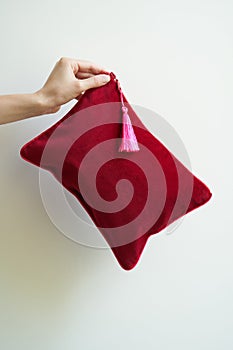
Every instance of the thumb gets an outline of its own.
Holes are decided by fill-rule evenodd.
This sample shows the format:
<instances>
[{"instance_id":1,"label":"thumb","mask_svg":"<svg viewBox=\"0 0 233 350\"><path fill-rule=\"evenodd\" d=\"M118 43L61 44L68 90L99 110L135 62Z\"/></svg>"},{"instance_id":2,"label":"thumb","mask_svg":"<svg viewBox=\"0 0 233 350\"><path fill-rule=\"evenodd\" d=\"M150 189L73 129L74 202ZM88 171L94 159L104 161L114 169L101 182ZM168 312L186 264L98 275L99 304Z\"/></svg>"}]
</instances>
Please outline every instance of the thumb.
<instances>
[{"instance_id":1,"label":"thumb","mask_svg":"<svg viewBox=\"0 0 233 350\"><path fill-rule=\"evenodd\" d=\"M79 84L81 91L84 91L90 89L90 88L94 88L99 87L104 85L108 82L110 81L110 76L106 74L99 74L92 77L85 79L79 80Z\"/></svg>"}]
</instances>

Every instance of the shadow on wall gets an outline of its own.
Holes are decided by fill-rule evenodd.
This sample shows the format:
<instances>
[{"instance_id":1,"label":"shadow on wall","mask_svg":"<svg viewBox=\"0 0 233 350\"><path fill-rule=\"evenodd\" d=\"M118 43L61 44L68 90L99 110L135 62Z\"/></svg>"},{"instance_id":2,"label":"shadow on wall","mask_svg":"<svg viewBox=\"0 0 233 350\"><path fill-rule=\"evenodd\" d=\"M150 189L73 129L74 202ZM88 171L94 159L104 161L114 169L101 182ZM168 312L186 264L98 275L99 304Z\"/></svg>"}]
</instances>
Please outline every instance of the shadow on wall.
<instances>
[{"instance_id":1,"label":"shadow on wall","mask_svg":"<svg viewBox=\"0 0 233 350\"><path fill-rule=\"evenodd\" d=\"M24 164L20 158L15 152L15 144L13 153L8 156L8 162L1 177L5 184L1 193L2 202L5 203L1 216L1 225L0 238L1 242L0 265L1 282L7 298L11 295L13 301L27 308L33 305L38 310L42 307L49 313L61 313L71 295L75 293L77 298L85 296L86 283L104 261L107 255L102 255L103 251L85 247L73 242L61 234L51 222L44 209L40 196L38 178L38 169Z\"/></svg>"}]
</instances>

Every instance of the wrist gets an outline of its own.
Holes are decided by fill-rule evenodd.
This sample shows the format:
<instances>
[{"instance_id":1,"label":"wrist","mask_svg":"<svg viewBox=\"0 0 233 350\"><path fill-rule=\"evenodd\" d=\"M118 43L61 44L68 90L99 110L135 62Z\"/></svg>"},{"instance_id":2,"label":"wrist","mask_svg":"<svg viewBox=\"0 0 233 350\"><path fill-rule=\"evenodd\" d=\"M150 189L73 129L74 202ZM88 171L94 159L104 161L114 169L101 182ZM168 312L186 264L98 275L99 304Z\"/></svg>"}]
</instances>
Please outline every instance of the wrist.
<instances>
[{"instance_id":1,"label":"wrist","mask_svg":"<svg viewBox=\"0 0 233 350\"><path fill-rule=\"evenodd\" d=\"M50 99L47 96L44 92L43 89L41 89L32 94L35 100L35 102L37 107L38 115L41 115L53 113L57 112L60 108L60 106L56 106L54 102Z\"/></svg>"}]
</instances>

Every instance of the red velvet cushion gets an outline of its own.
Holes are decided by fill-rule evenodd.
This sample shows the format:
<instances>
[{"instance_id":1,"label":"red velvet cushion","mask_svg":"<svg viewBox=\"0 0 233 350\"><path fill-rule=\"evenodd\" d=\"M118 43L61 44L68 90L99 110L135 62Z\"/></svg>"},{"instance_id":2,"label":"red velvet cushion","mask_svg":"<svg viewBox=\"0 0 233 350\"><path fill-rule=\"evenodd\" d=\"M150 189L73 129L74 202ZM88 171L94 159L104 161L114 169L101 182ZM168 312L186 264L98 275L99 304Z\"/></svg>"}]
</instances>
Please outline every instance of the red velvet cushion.
<instances>
[{"instance_id":1,"label":"red velvet cushion","mask_svg":"<svg viewBox=\"0 0 233 350\"><path fill-rule=\"evenodd\" d=\"M119 94L114 74L111 72L111 81L104 86L86 91L73 108L58 122L23 146L20 152L22 158L31 163L51 172L62 185L75 196L88 213L108 243L121 266L128 271L136 265L150 235L157 233L182 216L207 202L211 197L211 193L207 186L189 171L162 143L151 134L138 117L123 95L140 149L138 152L122 153L118 151L121 134L121 107Z\"/></svg>"}]
</instances>

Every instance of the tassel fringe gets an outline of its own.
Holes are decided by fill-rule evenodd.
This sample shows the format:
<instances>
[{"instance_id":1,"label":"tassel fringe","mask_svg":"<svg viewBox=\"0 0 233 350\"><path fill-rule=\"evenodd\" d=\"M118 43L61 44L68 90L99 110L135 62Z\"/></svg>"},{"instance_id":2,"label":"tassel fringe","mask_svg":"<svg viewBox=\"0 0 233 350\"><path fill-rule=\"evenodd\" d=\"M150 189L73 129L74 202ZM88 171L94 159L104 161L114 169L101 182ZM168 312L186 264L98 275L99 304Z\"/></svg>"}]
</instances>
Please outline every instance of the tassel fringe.
<instances>
[{"instance_id":1,"label":"tassel fringe","mask_svg":"<svg viewBox=\"0 0 233 350\"><path fill-rule=\"evenodd\" d=\"M118 151L121 152L134 152L139 151L139 147L137 141L133 128L130 118L128 114L128 110L127 107L123 106L122 105L122 110L123 114L122 121L123 126L122 127L122 139L121 144Z\"/></svg>"}]
</instances>

